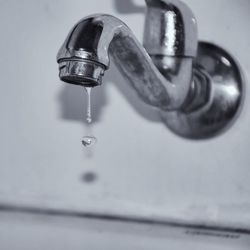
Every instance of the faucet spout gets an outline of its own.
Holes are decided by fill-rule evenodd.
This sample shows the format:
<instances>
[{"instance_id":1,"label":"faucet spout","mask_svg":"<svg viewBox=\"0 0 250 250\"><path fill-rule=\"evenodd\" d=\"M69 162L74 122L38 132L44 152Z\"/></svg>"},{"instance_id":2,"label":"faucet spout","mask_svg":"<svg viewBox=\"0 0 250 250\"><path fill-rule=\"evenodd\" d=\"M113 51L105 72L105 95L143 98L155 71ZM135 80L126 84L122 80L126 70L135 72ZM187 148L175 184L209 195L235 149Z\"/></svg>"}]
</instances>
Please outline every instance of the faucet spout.
<instances>
[{"instance_id":1,"label":"faucet spout","mask_svg":"<svg viewBox=\"0 0 250 250\"><path fill-rule=\"evenodd\" d=\"M192 78L193 58L196 52L197 42L195 31L196 27L195 23L191 29L186 27L182 18L183 14L178 8L174 9L172 5L168 8L163 9L147 0L148 8L146 23L152 23L146 27L145 35L146 49L149 49L150 55L138 41L130 29L119 19L110 15L93 15L85 18L76 24L68 36L58 53L57 58L60 72L59 77L66 82L91 87L100 85L105 71L110 67L110 54L120 71L129 81L143 101L151 105L164 110L175 110L181 107L185 102L189 95L192 83ZM164 38L160 40L161 45L156 44L159 50L165 46L167 52L172 49L171 53L152 53L153 43L155 42L156 36ZM192 30L192 39L188 35L187 30ZM185 47L185 40L190 41L189 47ZM167 1L157 1L168 6ZM176 36L170 35L174 29ZM195 44L190 51L190 44ZM155 15L155 11L160 13L160 15ZM156 30L154 24L158 24ZM182 20L181 25L178 19ZM193 18L193 15L188 17Z\"/></svg>"}]
</instances>

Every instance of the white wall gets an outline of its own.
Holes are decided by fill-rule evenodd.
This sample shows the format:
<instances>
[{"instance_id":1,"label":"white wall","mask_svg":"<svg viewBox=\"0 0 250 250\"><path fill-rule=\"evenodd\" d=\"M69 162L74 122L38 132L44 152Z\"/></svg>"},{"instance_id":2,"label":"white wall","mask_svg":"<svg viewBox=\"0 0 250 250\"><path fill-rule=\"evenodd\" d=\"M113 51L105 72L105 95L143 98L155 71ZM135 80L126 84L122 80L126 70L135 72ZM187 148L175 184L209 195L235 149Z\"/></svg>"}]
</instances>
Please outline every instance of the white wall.
<instances>
[{"instance_id":1,"label":"white wall","mask_svg":"<svg viewBox=\"0 0 250 250\"><path fill-rule=\"evenodd\" d=\"M156 111L141 102L113 65L105 76L103 86L93 91L94 125L88 129L84 120L86 105L86 96L80 87L59 82L56 54L71 27L81 18L92 13L110 13L124 20L141 40L143 32L144 13L140 12L136 13L124 13L124 0L94 0L90 1L12 0L6 1L0 0L0 28L1 32L0 47L1 86L0 97L0 112L1 116L0 129L0 203L18 205L57 208L105 213L153 217L161 219L180 219L188 221L220 223L250 227L250 169L249 164L250 126L248 87L244 107L239 119L230 130L215 139L197 142L183 139L170 132L160 120ZM250 46L249 21L250 0L212 0L208 1L186 0L198 19L200 39L213 42L227 49L240 63L245 74L247 83L250 77L250 67L249 52ZM90 151L82 147L80 138L92 132L98 139L98 144ZM96 176L92 182L86 182L85 178L87 173L92 173ZM137 4L145 4L138 0Z\"/></svg>"},{"instance_id":2,"label":"white wall","mask_svg":"<svg viewBox=\"0 0 250 250\"><path fill-rule=\"evenodd\" d=\"M155 250L183 250L249 250L250 240L249 235L243 235L239 236L238 234L215 232L216 237L211 237L211 231L205 231L199 235L193 235L190 233L198 231L182 228L175 228L163 226L119 222L81 218L75 218L55 216L48 216L35 214L10 213L0 212L0 248L4 250L86 250Z\"/></svg>"}]
</instances>

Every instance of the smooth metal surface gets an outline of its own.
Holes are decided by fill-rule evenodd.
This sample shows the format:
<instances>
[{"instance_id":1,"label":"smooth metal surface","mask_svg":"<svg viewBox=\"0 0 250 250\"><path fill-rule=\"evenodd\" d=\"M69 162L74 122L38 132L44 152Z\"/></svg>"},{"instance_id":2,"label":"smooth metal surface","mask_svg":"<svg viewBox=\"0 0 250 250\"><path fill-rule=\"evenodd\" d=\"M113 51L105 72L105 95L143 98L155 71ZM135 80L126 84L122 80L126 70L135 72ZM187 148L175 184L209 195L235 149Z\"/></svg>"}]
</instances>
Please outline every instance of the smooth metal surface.
<instances>
[{"instance_id":1,"label":"smooth metal surface","mask_svg":"<svg viewBox=\"0 0 250 250\"><path fill-rule=\"evenodd\" d=\"M147 10L145 23L144 42L144 46L147 51L150 55L164 55L176 57L180 56L181 57L195 57L197 52L197 24L194 15L190 9L182 2L178 0L146 0L147 6L148 6Z\"/></svg>"},{"instance_id":2,"label":"smooth metal surface","mask_svg":"<svg viewBox=\"0 0 250 250\"><path fill-rule=\"evenodd\" d=\"M210 46L201 45L196 59L198 41L197 40L197 28L196 21L192 12L185 4L178 0L146 0L148 8L146 16L144 42L145 49L141 45L130 30L121 20L109 15L94 15L84 18L74 26L58 53L57 58L60 72L59 77L66 82L84 86L93 87L101 84L104 73L109 67L111 54L120 71L129 81L143 101L162 110L163 121L177 134L190 138L206 138L212 136L225 128L236 115L240 105L242 80L240 74L236 77L229 77L240 72L230 56L228 60L232 63L226 68L217 65L217 60L223 56L228 59L228 54L219 49L212 50L211 56L207 55L209 49L205 48ZM232 91L222 91L218 84L218 78L221 86L228 85L228 77ZM218 116L227 117L218 123ZM211 70L216 64L219 68L215 72ZM212 97L219 100L214 104ZM212 103L212 109L206 108ZM206 60L203 58L211 58Z\"/></svg>"},{"instance_id":3,"label":"smooth metal surface","mask_svg":"<svg viewBox=\"0 0 250 250\"><path fill-rule=\"evenodd\" d=\"M232 57L220 47L207 43L199 43L199 47L198 54L196 59L197 67L201 67L206 71L209 78L209 84L208 91L206 91L208 102L196 110L189 110L188 105L181 110L172 112L161 112L161 116L169 128L177 134L187 138L199 139L212 137L222 132L230 126L237 116L243 97L243 80L238 66Z\"/></svg>"}]
</instances>

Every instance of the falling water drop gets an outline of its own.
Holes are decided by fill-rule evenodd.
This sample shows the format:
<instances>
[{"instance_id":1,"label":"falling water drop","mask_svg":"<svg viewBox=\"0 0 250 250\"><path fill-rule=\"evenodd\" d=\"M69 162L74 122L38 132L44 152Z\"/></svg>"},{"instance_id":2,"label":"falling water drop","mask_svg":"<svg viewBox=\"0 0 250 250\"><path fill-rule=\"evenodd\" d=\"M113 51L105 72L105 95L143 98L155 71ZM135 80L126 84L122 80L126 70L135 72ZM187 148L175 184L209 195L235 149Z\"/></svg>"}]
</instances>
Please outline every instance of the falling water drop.
<instances>
[{"instance_id":1,"label":"falling water drop","mask_svg":"<svg viewBox=\"0 0 250 250\"><path fill-rule=\"evenodd\" d=\"M82 144L86 147L88 147L94 145L97 141L96 137L92 136L84 136L82 142Z\"/></svg>"}]
</instances>

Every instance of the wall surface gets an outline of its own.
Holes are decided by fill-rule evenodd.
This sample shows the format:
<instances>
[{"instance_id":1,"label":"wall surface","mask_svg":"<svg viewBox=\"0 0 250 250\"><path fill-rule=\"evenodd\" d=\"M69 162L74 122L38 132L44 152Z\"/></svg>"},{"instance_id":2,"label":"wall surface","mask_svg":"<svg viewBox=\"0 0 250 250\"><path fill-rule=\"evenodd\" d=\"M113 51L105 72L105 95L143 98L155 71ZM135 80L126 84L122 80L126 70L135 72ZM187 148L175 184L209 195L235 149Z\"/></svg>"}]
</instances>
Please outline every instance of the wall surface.
<instances>
[{"instance_id":1,"label":"wall surface","mask_svg":"<svg viewBox=\"0 0 250 250\"><path fill-rule=\"evenodd\" d=\"M93 90L93 124L90 128L85 122L86 108L86 95L80 87L61 83L58 77L56 54L71 27L81 18L92 13L109 13L122 19L134 32L140 41L142 40L144 20L144 1L107 0L73 1L29 0L0 0L0 28L1 32L0 47L0 68L1 72L0 111L1 118L0 127L0 204L7 204L88 212L112 214L201 223L220 224L231 226L250 227L250 170L249 161L250 133L249 98L250 62L249 58L250 44L249 24L250 0L212 0L208 1L186 0L198 19L200 40L210 41L227 49L241 64L246 80L246 98L240 117L230 130L215 139L200 141L189 141L176 136L161 122L157 111L142 103L113 64L105 76L103 86ZM88 150L81 145L82 136L93 133L98 139L98 143Z\"/></svg>"},{"instance_id":2,"label":"wall surface","mask_svg":"<svg viewBox=\"0 0 250 250\"><path fill-rule=\"evenodd\" d=\"M0 248L4 250L70 250L68 249L77 250L87 249L94 250L163 250L169 249L174 250L237 250L249 250L250 240L249 235L242 235L227 233L213 233L205 230L203 234L197 235L193 230L182 228L175 228L163 226L150 225L129 223L81 218L76 218L56 216L51 216L39 214L32 214L5 212L0 212ZM216 237L211 237L211 235L216 235Z\"/></svg>"}]
</instances>

